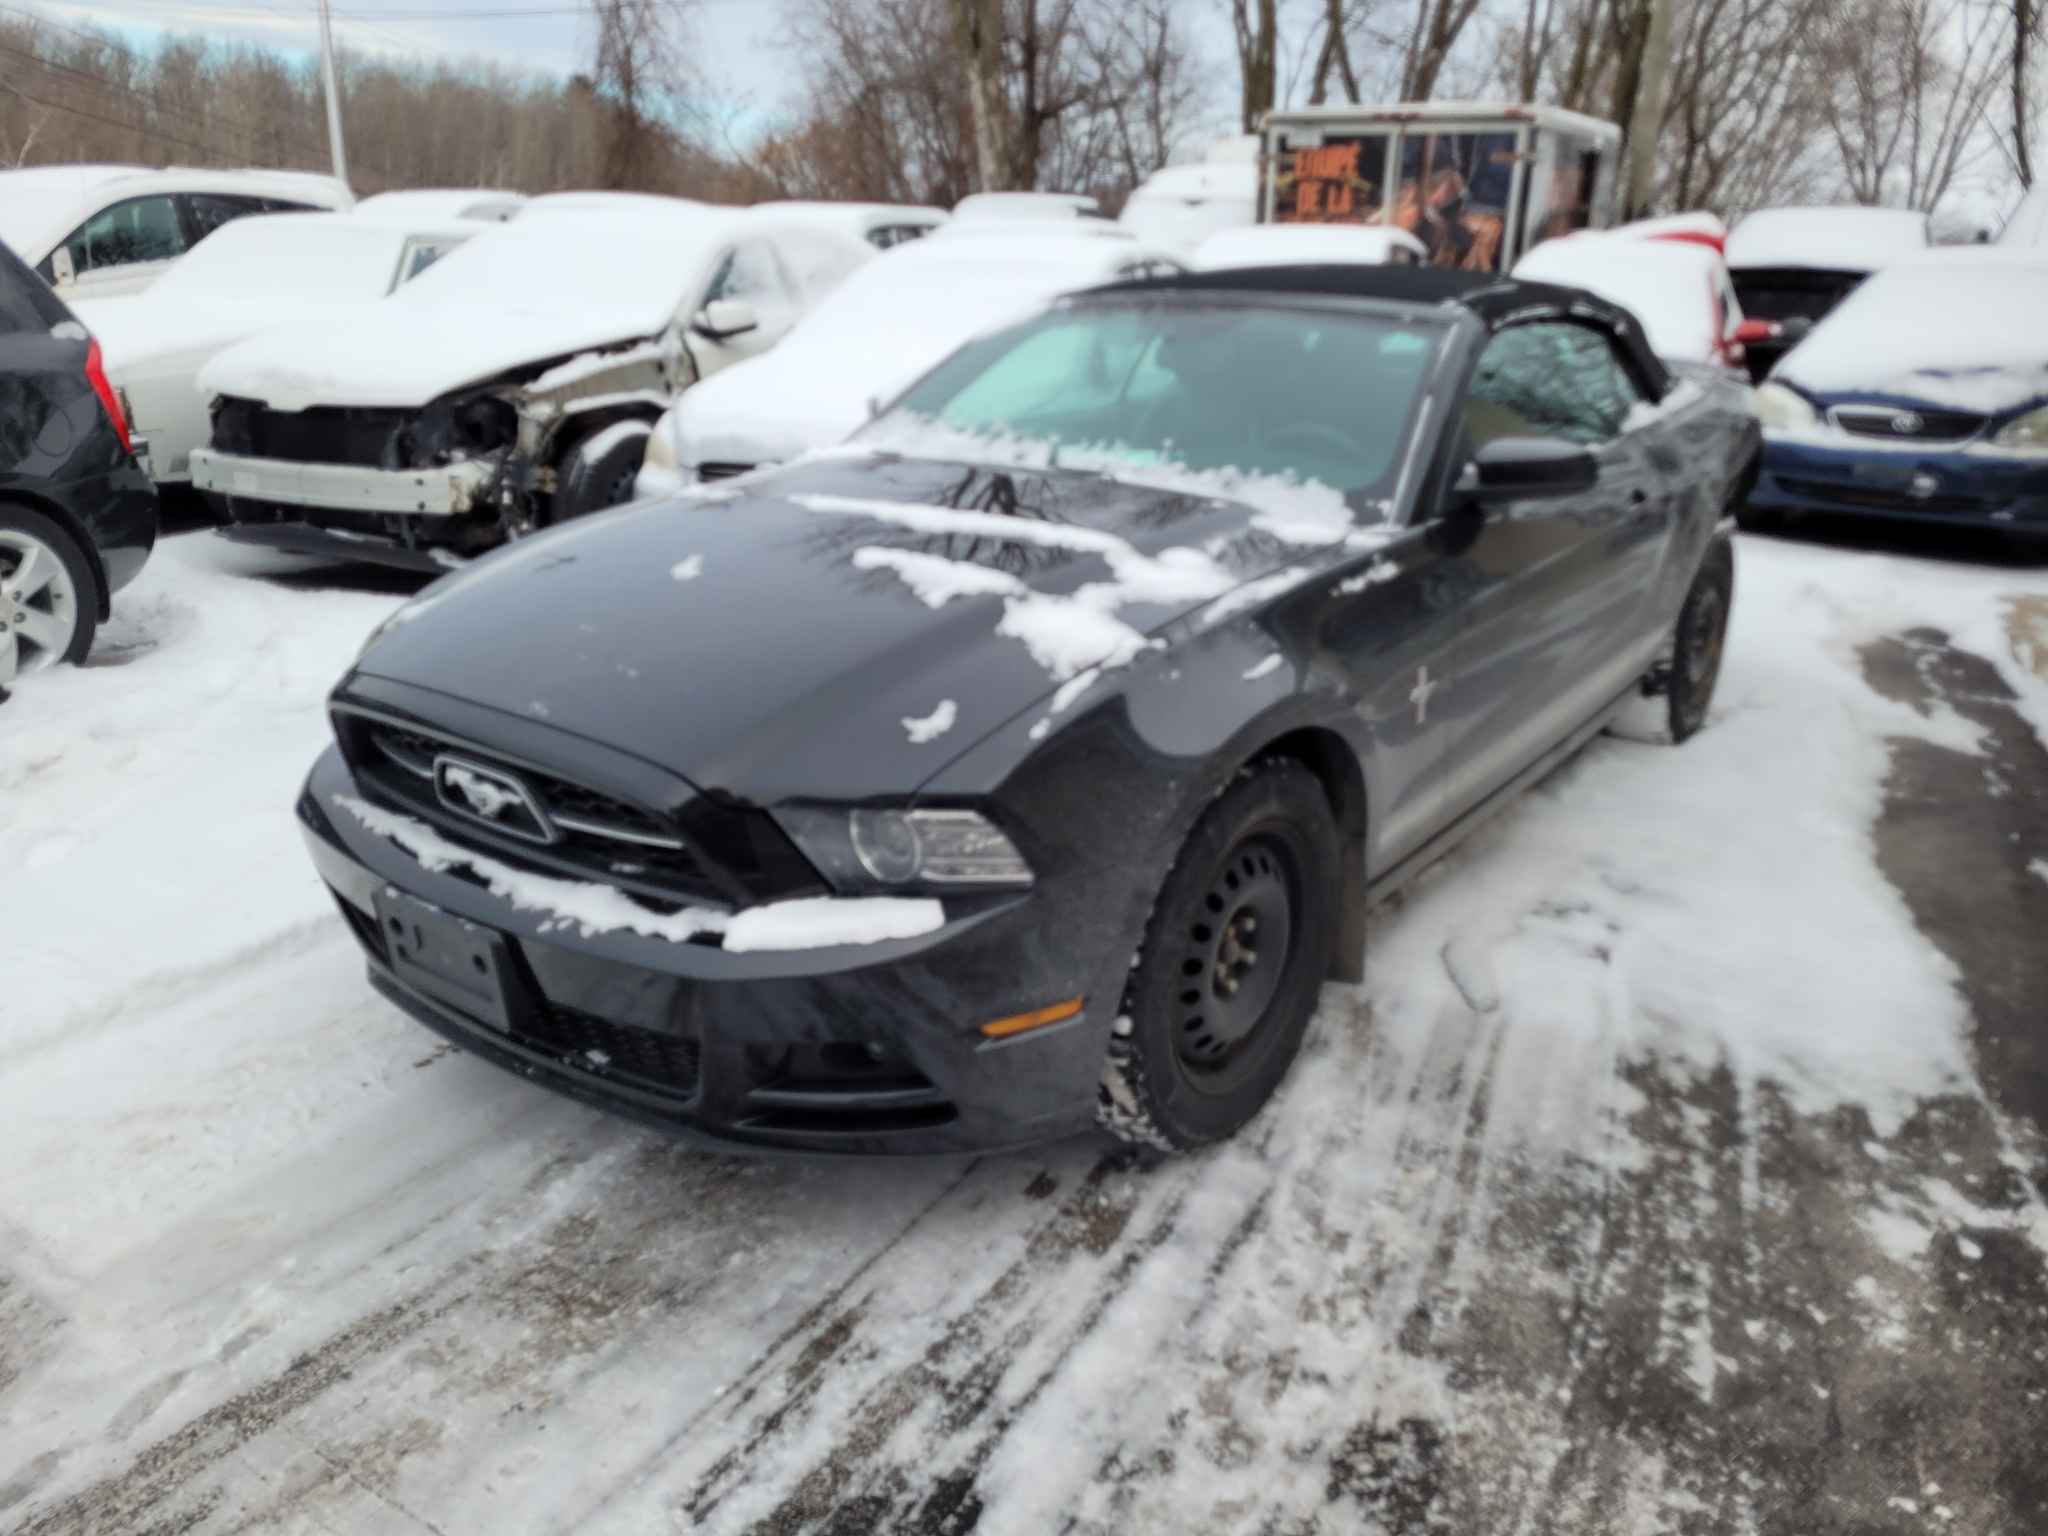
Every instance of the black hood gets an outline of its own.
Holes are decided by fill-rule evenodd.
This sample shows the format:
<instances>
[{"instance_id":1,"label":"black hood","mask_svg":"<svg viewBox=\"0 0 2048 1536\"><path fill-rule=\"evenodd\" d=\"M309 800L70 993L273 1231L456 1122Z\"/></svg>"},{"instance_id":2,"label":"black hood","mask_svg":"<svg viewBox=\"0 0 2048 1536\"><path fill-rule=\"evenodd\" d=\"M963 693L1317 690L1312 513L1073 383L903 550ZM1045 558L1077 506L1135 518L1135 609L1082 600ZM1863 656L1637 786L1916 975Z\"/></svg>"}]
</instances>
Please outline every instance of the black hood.
<instances>
[{"instance_id":1,"label":"black hood","mask_svg":"<svg viewBox=\"0 0 2048 1536\"><path fill-rule=\"evenodd\" d=\"M693 497L626 508L517 545L430 589L365 649L358 671L454 696L618 748L682 776L700 789L767 804L795 798L853 799L907 794L973 743L1058 687L1057 668L1105 660L1095 627L1079 621L1060 632L1064 655L1052 665L1017 636L997 631L1018 599L1062 598L1115 580L1104 552L1059 547L1063 528L1116 536L1140 556L1171 556L1232 584L1262 575L1310 552L1257 529L1253 510L1233 501L1126 484L1079 472L1016 472L921 460L847 458L818 461L752 477L727 499ZM1160 590L1114 605L1111 632L1147 634L1211 598L1214 590ZM896 552L961 564L932 570L990 574L982 590L934 604L890 562ZM904 505L913 519L959 509L983 514L971 531L923 530L833 501ZM938 717L950 700L954 723L920 744L904 721ZM1035 538L999 536L1010 519Z\"/></svg>"}]
</instances>

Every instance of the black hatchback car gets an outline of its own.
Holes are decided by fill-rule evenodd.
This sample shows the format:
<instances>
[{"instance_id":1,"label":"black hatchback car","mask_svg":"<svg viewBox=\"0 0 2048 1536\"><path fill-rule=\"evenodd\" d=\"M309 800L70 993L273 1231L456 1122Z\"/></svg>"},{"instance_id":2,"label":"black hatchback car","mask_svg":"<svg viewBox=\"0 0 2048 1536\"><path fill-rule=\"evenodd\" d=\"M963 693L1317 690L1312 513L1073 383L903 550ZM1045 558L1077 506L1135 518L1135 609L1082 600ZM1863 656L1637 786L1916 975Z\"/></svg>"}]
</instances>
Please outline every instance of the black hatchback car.
<instances>
[{"instance_id":1,"label":"black hatchback car","mask_svg":"<svg viewBox=\"0 0 2048 1536\"><path fill-rule=\"evenodd\" d=\"M374 635L330 701L337 743L314 766L297 808L312 853L388 997L452 1041L556 1089L730 1144L899 1152L1004 1146L1100 1125L1150 1145L1186 1149L1232 1133L1271 1095L1296 1053L1323 981L1363 974L1366 911L1633 703L1682 740L1706 719L1734 587L1725 515L1753 477L1759 433L1738 385L1667 373L1628 314L1582 293L1450 272L1301 268L1177 277L1092 291L954 353L841 451L572 524L497 554L429 589Z\"/></svg>"},{"instance_id":2,"label":"black hatchback car","mask_svg":"<svg viewBox=\"0 0 2048 1536\"><path fill-rule=\"evenodd\" d=\"M158 505L153 483L137 462L122 406L103 371L98 345L38 276L0 244L0 690L24 672L86 657L98 625L109 615L112 596L141 570L158 536Z\"/></svg>"}]
</instances>

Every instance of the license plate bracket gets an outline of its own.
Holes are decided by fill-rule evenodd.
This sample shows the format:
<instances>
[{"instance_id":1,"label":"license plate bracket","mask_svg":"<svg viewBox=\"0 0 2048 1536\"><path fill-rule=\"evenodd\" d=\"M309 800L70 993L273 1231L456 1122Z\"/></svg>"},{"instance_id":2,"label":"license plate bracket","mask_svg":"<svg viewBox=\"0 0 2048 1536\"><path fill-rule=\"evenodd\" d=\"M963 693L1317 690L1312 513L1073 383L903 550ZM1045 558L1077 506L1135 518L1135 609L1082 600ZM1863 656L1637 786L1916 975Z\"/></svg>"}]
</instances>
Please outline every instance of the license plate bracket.
<instances>
[{"instance_id":1,"label":"license plate bracket","mask_svg":"<svg viewBox=\"0 0 2048 1536\"><path fill-rule=\"evenodd\" d=\"M505 979L508 973L506 942L503 935L387 886L374 893L373 904L392 971L402 983L501 1033L511 1030L511 1012Z\"/></svg>"}]
</instances>

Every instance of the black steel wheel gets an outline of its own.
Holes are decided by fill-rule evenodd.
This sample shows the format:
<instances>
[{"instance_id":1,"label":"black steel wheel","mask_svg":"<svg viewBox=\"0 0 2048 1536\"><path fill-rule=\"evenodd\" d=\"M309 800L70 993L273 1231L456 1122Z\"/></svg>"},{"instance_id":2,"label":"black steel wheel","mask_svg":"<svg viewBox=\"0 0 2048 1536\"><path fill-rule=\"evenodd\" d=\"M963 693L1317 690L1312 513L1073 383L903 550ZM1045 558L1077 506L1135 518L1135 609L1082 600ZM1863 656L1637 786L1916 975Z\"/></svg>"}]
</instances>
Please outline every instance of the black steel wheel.
<instances>
[{"instance_id":1,"label":"black steel wheel","mask_svg":"<svg viewBox=\"0 0 2048 1536\"><path fill-rule=\"evenodd\" d=\"M1296 1055L1332 960L1338 924L1339 860L1336 824L1321 785L1307 769L1289 759L1257 762L1212 804L1191 832L1157 902L1130 984L1105 1075L1101 1119L1118 1136L1174 1151L1196 1147L1232 1135L1270 1098Z\"/></svg>"},{"instance_id":2,"label":"black steel wheel","mask_svg":"<svg viewBox=\"0 0 2048 1536\"><path fill-rule=\"evenodd\" d=\"M1669 728L1673 743L1683 742L1698 732L1705 723L1722 666L1733 593L1734 571L1732 549L1725 539L1711 548L1682 607L1676 627L1668 690Z\"/></svg>"},{"instance_id":3,"label":"black steel wheel","mask_svg":"<svg viewBox=\"0 0 2048 1536\"><path fill-rule=\"evenodd\" d=\"M629 502L644 460L651 428L648 423L633 420L600 429L575 444L560 460L557 489L550 504L548 522L559 523Z\"/></svg>"}]
</instances>

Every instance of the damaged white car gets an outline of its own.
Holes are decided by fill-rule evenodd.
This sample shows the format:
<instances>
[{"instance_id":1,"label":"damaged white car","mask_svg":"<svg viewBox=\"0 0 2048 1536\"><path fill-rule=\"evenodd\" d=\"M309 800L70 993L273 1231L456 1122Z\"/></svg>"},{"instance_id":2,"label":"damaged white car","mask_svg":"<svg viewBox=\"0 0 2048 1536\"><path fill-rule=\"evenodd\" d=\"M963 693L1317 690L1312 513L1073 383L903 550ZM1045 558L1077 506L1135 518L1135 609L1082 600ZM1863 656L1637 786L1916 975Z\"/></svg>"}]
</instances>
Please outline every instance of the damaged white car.
<instances>
[{"instance_id":1,"label":"damaged white car","mask_svg":"<svg viewBox=\"0 0 2048 1536\"><path fill-rule=\"evenodd\" d=\"M191 454L192 483L223 498L230 521L221 534L239 544L423 570L442 568L532 531L628 500L652 424L681 389L773 344L803 312L876 251L839 221L772 206L746 211L644 197L612 207L537 201L506 226L479 235L391 297L351 314L345 327L326 320L270 331L216 357L200 378L212 401L212 442Z\"/></svg>"}]
</instances>

